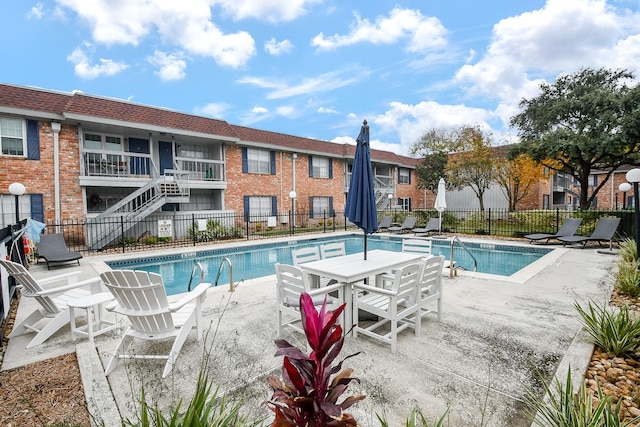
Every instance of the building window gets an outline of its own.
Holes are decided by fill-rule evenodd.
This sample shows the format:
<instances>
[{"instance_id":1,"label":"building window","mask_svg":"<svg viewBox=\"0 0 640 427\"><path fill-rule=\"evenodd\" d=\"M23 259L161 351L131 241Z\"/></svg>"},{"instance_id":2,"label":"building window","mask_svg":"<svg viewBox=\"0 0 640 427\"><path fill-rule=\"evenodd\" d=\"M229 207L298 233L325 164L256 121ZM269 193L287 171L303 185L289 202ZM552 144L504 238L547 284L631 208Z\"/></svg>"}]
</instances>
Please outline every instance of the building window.
<instances>
[{"instance_id":1,"label":"building window","mask_svg":"<svg viewBox=\"0 0 640 427\"><path fill-rule=\"evenodd\" d=\"M3 117L0 120L0 136L3 155L24 156L25 154L25 145L26 141L24 136L26 133L23 120Z\"/></svg>"},{"instance_id":2,"label":"building window","mask_svg":"<svg viewBox=\"0 0 640 427\"><path fill-rule=\"evenodd\" d=\"M85 157L88 163L98 163L103 160L110 164L117 164L123 161L121 153L124 152L121 136L92 133L85 133L84 136L83 146L85 150L92 150L101 151L101 153L85 153Z\"/></svg>"},{"instance_id":3,"label":"building window","mask_svg":"<svg viewBox=\"0 0 640 427\"><path fill-rule=\"evenodd\" d=\"M270 152L265 150L261 150L248 148L247 153L248 171L249 173L268 174L270 173Z\"/></svg>"},{"instance_id":4,"label":"building window","mask_svg":"<svg viewBox=\"0 0 640 427\"><path fill-rule=\"evenodd\" d=\"M408 169L404 169L400 168L398 172L398 184L410 184L410 172Z\"/></svg>"},{"instance_id":5,"label":"building window","mask_svg":"<svg viewBox=\"0 0 640 427\"><path fill-rule=\"evenodd\" d=\"M597 186L598 182L598 176L592 174L588 176L588 186Z\"/></svg>"},{"instance_id":6,"label":"building window","mask_svg":"<svg viewBox=\"0 0 640 427\"><path fill-rule=\"evenodd\" d=\"M406 211L410 211L411 209L411 199L409 198L398 198L398 207L403 210Z\"/></svg>"},{"instance_id":7,"label":"building window","mask_svg":"<svg viewBox=\"0 0 640 427\"><path fill-rule=\"evenodd\" d=\"M333 197L310 197L311 217L314 218L322 218L326 216L332 216L333 206Z\"/></svg>"},{"instance_id":8,"label":"building window","mask_svg":"<svg viewBox=\"0 0 640 427\"><path fill-rule=\"evenodd\" d=\"M272 216L273 212L272 205L272 196L248 196L248 209L249 221L265 221L267 217Z\"/></svg>"},{"instance_id":9,"label":"building window","mask_svg":"<svg viewBox=\"0 0 640 427\"><path fill-rule=\"evenodd\" d=\"M320 178L328 178L329 174L328 173L329 168L328 165L328 158L321 158L315 157L313 160L313 177Z\"/></svg>"}]
</instances>

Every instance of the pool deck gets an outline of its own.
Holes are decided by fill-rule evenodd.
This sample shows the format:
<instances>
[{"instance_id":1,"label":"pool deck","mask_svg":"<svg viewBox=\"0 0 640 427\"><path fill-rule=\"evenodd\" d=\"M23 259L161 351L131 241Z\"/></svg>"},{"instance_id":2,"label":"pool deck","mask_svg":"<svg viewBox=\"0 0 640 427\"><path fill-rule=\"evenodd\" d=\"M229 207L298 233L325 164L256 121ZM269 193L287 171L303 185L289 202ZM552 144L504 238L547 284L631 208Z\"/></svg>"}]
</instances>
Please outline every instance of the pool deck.
<instances>
[{"instance_id":1,"label":"pool deck","mask_svg":"<svg viewBox=\"0 0 640 427\"><path fill-rule=\"evenodd\" d=\"M411 329L399 334L397 354L391 354L389 346L362 336L347 338L341 355L360 354L347 360L342 367L351 367L361 383L349 387L368 396L349 410L363 426L378 426L376 414L385 414L391 425L401 425L415 405L432 421L450 407L449 425L522 426L531 424L522 415L525 387L537 382L535 371L554 372L563 380L569 366L577 380L585 372L593 347L586 340L573 304L593 299L600 303L608 301L612 286L611 271L618 257L600 253L594 246L583 249L544 245L558 250L538 264L508 279L469 273L452 278L444 276L442 321L438 322L434 316L423 319L422 337L415 337ZM98 336L93 345L84 337L71 341L69 327L65 327L42 345L25 350L30 334L11 338L4 357L2 371L76 351L78 357L89 409L97 420L103 420L106 425L119 425L120 416L133 419L142 384L148 398L162 407L174 406L180 397L189 399L194 390L199 370L205 359L215 384L223 391L243 396L256 412L265 415L262 403L272 395L264 377L278 374L282 360L274 357L276 333L274 275L240 282L233 294L224 286L209 289L204 315L208 326L205 340L197 342L193 332L184 345L172 374L163 381L160 377L164 363L160 361L122 361L108 378L103 375L103 366L117 343L117 335L110 333ZM94 277L93 262L149 255L137 253L84 257L79 268L83 277ZM47 270L45 264L34 264L30 270L36 278L76 270L77 266ZM35 307L34 302L23 297L18 310L16 323ZM284 338L304 349L304 336L287 331ZM523 242L493 240L497 243L527 245ZM464 243L477 240L462 236Z\"/></svg>"}]
</instances>

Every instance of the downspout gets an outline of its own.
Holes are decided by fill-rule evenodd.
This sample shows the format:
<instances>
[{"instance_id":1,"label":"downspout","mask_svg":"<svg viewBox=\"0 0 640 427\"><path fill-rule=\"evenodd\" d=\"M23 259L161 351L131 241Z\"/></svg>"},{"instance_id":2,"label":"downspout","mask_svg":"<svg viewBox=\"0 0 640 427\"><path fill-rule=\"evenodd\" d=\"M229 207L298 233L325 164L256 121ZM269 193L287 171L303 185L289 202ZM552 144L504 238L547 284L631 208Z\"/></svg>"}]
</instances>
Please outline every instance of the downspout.
<instances>
[{"instance_id":1,"label":"downspout","mask_svg":"<svg viewBox=\"0 0 640 427\"><path fill-rule=\"evenodd\" d=\"M61 124L58 122L52 122L51 127L53 132L54 140L54 154L53 152L54 160L54 206L55 218L56 224L60 224L61 220L60 192L60 174L59 151L59 133L61 129Z\"/></svg>"},{"instance_id":2,"label":"downspout","mask_svg":"<svg viewBox=\"0 0 640 427\"><path fill-rule=\"evenodd\" d=\"M292 191L296 191L296 165L297 153L292 153ZM295 213L296 207L296 200L294 199L292 203L292 208Z\"/></svg>"}]
</instances>

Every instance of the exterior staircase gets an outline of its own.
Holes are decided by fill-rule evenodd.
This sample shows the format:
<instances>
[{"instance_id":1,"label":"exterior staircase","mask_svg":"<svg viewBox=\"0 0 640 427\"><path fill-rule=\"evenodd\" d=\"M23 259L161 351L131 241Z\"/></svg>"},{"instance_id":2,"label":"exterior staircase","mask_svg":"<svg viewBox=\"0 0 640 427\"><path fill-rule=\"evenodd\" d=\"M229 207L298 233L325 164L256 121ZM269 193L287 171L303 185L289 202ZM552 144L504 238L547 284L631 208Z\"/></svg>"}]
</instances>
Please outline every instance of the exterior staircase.
<instances>
[{"instance_id":1,"label":"exterior staircase","mask_svg":"<svg viewBox=\"0 0 640 427\"><path fill-rule=\"evenodd\" d=\"M180 174L171 175L164 175L151 180L145 185L133 192L116 204L103 212L96 217L87 221L87 233L86 240L89 250L99 250L121 237L122 234L167 203L188 203L190 193L187 179L180 179Z\"/></svg>"},{"instance_id":2,"label":"exterior staircase","mask_svg":"<svg viewBox=\"0 0 640 427\"><path fill-rule=\"evenodd\" d=\"M389 199L388 195L394 193L394 186L391 186L386 182L376 178L375 177L374 190L376 202L376 207L378 211L387 210L391 209L392 201L393 199Z\"/></svg>"}]
</instances>

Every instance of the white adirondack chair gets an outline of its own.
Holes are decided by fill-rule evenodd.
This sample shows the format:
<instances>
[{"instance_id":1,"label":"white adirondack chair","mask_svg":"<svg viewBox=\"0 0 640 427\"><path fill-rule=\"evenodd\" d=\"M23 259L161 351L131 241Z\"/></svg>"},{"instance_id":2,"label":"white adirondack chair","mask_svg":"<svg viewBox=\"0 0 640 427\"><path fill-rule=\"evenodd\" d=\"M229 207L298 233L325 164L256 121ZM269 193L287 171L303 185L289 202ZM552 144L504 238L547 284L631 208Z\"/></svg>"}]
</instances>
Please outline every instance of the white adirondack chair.
<instances>
[{"instance_id":1,"label":"white adirondack chair","mask_svg":"<svg viewBox=\"0 0 640 427\"><path fill-rule=\"evenodd\" d=\"M31 348L43 343L60 329L70 322L68 303L100 291L101 279L97 277L88 280L78 281L81 271L74 271L37 280L31 274L23 265L7 260L0 259L0 266L6 270L8 275L14 277L21 291L23 297L33 298L40 306L14 327L9 337L11 338L32 331L37 333L25 348ZM42 319L48 319L47 324L40 324ZM89 286L91 289L80 289Z\"/></svg>"},{"instance_id":2,"label":"white adirondack chair","mask_svg":"<svg viewBox=\"0 0 640 427\"><path fill-rule=\"evenodd\" d=\"M410 321L412 317L420 316L421 303L420 294L420 284L424 263L420 262L408 265L395 271L393 282L389 288L384 288L358 283L354 284L353 301L353 321L355 325L353 332L355 337L360 333L390 344L392 354L397 351L397 334L408 327L415 328L415 336L420 336L421 328L421 322ZM365 326L359 321L359 311L369 312L381 320ZM367 291L363 296L357 291Z\"/></svg>"},{"instance_id":3,"label":"white adirondack chair","mask_svg":"<svg viewBox=\"0 0 640 427\"><path fill-rule=\"evenodd\" d=\"M306 247L296 248L292 249L291 254L292 252L293 265L297 266L302 263L320 260L321 258L319 250L317 246L309 246L311 247Z\"/></svg>"},{"instance_id":4,"label":"white adirondack chair","mask_svg":"<svg viewBox=\"0 0 640 427\"><path fill-rule=\"evenodd\" d=\"M206 298L206 293L211 283L201 283L175 303L169 303L161 275L144 271L124 270L110 270L101 272L100 276L117 301L106 309L127 317L131 325L123 334L119 344L112 354L104 373L108 376L116 367L120 358L167 359L162 375L163 379L170 373L185 341L191 329L196 327L198 341L202 336L203 329L202 320L202 305ZM152 340L174 339L170 353L161 355L139 354L127 354L127 348L133 339Z\"/></svg>"}]
</instances>

